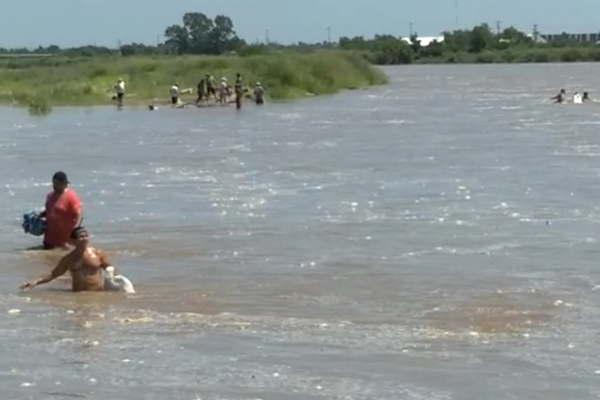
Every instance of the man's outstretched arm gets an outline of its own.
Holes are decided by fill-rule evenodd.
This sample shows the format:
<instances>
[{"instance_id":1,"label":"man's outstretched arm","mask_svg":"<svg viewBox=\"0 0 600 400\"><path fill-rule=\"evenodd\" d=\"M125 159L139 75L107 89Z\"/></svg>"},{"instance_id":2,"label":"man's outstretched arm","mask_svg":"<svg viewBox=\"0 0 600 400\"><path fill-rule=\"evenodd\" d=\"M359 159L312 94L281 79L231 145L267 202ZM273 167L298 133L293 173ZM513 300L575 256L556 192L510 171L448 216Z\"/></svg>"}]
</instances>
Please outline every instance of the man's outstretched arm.
<instances>
[{"instance_id":1,"label":"man's outstretched arm","mask_svg":"<svg viewBox=\"0 0 600 400\"><path fill-rule=\"evenodd\" d=\"M43 284L47 283L63 275L67 271L69 266L71 262L71 257L67 256L63 257L56 267L52 270L50 274L41 277L32 281L28 281L19 286L20 289L25 290L32 289L37 286Z\"/></svg>"}]
</instances>

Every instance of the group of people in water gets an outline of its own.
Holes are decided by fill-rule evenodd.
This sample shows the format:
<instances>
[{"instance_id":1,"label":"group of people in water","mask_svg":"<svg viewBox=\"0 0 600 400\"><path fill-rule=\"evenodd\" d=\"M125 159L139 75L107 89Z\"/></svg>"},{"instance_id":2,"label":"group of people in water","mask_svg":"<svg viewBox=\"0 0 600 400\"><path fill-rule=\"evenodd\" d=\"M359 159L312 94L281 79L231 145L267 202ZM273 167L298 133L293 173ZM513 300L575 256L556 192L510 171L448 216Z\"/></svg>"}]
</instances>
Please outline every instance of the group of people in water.
<instances>
[{"instance_id":1,"label":"group of people in water","mask_svg":"<svg viewBox=\"0 0 600 400\"><path fill-rule=\"evenodd\" d=\"M586 102L591 102L592 100L587 91L580 93L575 91L571 98L571 103L576 104L582 104ZM558 103L560 104L568 102L566 91L565 89L561 89L555 96L551 97L554 103Z\"/></svg>"},{"instance_id":2,"label":"group of people in water","mask_svg":"<svg viewBox=\"0 0 600 400\"><path fill-rule=\"evenodd\" d=\"M197 97L194 103L196 106L209 105L212 99L213 104L225 105L235 102L237 109L241 109L244 98L252 100L258 105L264 105L265 90L260 81L256 82L252 91L249 87L245 86L241 74L237 73L233 88L229 83L227 77L223 76L218 85L213 75L207 74L198 83L196 89L197 93ZM174 83L169 89L169 94L172 106L181 108L188 104L181 102L181 95L194 92L192 88L182 89L178 83ZM122 108L125 94L125 82L120 78L114 86L115 94L114 98L117 102L118 106ZM151 111L159 108L155 105L151 103L148 107Z\"/></svg>"},{"instance_id":3,"label":"group of people in water","mask_svg":"<svg viewBox=\"0 0 600 400\"><path fill-rule=\"evenodd\" d=\"M135 293L133 285L126 277L117 274L105 252L90 245L90 238L87 229L81 225L83 218L83 205L77 193L69 187L69 183L66 173L59 171L53 175L52 182L53 190L46 196L45 209L41 213L37 214L33 222L28 215L24 216L24 222L23 226L26 232L44 236L43 248L47 250L54 249L64 249L70 251L62 257L56 266L51 272L31 281L25 282L19 287L24 290L29 290L39 285L47 283L69 272L72 280L71 286L73 291L97 291L108 290Z\"/></svg>"}]
</instances>

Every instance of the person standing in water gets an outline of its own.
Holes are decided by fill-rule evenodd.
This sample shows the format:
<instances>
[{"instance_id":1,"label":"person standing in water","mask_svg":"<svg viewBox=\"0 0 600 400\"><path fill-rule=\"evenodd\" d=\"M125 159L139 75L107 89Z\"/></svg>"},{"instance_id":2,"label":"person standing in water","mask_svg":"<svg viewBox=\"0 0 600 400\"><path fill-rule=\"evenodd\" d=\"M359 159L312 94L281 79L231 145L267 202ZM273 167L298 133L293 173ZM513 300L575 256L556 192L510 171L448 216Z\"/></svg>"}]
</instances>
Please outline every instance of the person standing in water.
<instances>
[{"instance_id":1,"label":"person standing in water","mask_svg":"<svg viewBox=\"0 0 600 400\"><path fill-rule=\"evenodd\" d=\"M196 104L198 104L206 98L208 101L208 96L207 92L206 81L205 79L201 79L197 86L197 92L198 98L197 96Z\"/></svg>"},{"instance_id":2,"label":"person standing in water","mask_svg":"<svg viewBox=\"0 0 600 400\"><path fill-rule=\"evenodd\" d=\"M116 92L116 96L118 108L123 106L123 101L125 93L125 83L122 79L118 79L118 80L114 88Z\"/></svg>"},{"instance_id":3,"label":"person standing in water","mask_svg":"<svg viewBox=\"0 0 600 400\"><path fill-rule=\"evenodd\" d=\"M88 291L100 291L104 290L119 291L123 291L127 293L135 293L134 287L128 279L121 275L114 275L115 269L110 263L104 252L89 245L89 235L85 228L79 227L72 231L71 237L75 243L75 248L61 259L55 268L48 274L38 278L32 281L28 281L20 285L20 289L25 290L33 289L35 287L52 281L69 271L71 275L72 281L71 287L73 292Z\"/></svg>"},{"instance_id":4,"label":"person standing in water","mask_svg":"<svg viewBox=\"0 0 600 400\"><path fill-rule=\"evenodd\" d=\"M59 171L54 174L52 179L53 191L49 193L46 198L45 209L39 216L45 218L47 223L43 244L45 249L51 249L59 247L64 247L68 244L71 233L75 227L79 226L82 220L82 203L79 197L75 191L69 187L69 183L66 173Z\"/></svg>"},{"instance_id":5,"label":"person standing in water","mask_svg":"<svg viewBox=\"0 0 600 400\"><path fill-rule=\"evenodd\" d=\"M261 84L260 82L256 82L256 85L254 89L254 95L255 101L257 105L263 105L264 103L264 89Z\"/></svg>"},{"instance_id":6,"label":"person standing in water","mask_svg":"<svg viewBox=\"0 0 600 400\"><path fill-rule=\"evenodd\" d=\"M215 80L213 76L208 74L205 76L206 86L206 98L208 103L208 101L210 96L212 95L216 102L217 98L217 97L215 85Z\"/></svg>"},{"instance_id":7,"label":"person standing in water","mask_svg":"<svg viewBox=\"0 0 600 400\"><path fill-rule=\"evenodd\" d=\"M236 107L239 111L240 110L242 106L243 90L243 82L242 77L240 73L237 73L234 87L235 95Z\"/></svg>"},{"instance_id":8,"label":"person standing in water","mask_svg":"<svg viewBox=\"0 0 600 400\"><path fill-rule=\"evenodd\" d=\"M171 104L175 106L176 105L178 104L179 100L179 93L180 95L179 85L176 83L174 83L169 90L171 98Z\"/></svg>"}]
</instances>

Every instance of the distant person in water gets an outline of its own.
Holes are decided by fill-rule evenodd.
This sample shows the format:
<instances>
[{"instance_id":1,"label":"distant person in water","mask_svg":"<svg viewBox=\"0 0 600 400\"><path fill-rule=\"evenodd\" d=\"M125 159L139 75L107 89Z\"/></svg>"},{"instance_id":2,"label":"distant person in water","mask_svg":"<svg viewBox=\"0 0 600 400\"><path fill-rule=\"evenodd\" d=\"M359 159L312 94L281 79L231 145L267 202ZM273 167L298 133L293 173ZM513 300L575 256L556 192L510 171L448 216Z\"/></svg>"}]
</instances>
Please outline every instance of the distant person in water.
<instances>
[{"instance_id":1,"label":"distant person in water","mask_svg":"<svg viewBox=\"0 0 600 400\"><path fill-rule=\"evenodd\" d=\"M116 94L117 105L120 107L124 106L123 105L123 101L125 93L125 83L122 79L118 79L118 80L114 87Z\"/></svg>"},{"instance_id":2,"label":"distant person in water","mask_svg":"<svg viewBox=\"0 0 600 400\"><path fill-rule=\"evenodd\" d=\"M198 104L202 101L203 101L205 97L208 99L206 83L206 79L201 79L197 86L197 98L196 103Z\"/></svg>"},{"instance_id":3,"label":"distant person in water","mask_svg":"<svg viewBox=\"0 0 600 400\"><path fill-rule=\"evenodd\" d=\"M176 83L174 83L169 90L171 98L171 104L173 105L177 105L179 101L179 97L180 93L179 85Z\"/></svg>"},{"instance_id":4,"label":"distant person in water","mask_svg":"<svg viewBox=\"0 0 600 400\"><path fill-rule=\"evenodd\" d=\"M85 228L79 227L74 230L71 235L75 245L75 249L61 259L55 268L48 274L37 279L23 283L20 287L23 290L33 289L35 287L50 282L63 275L68 271L71 275L72 281L72 291L76 292L83 291L101 291L105 290L116 291L123 291L129 293L135 293L134 287L128 279L120 275L114 275L115 271L104 252L89 245L89 235Z\"/></svg>"},{"instance_id":5,"label":"distant person in water","mask_svg":"<svg viewBox=\"0 0 600 400\"><path fill-rule=\"evenodd\" d=\"M216 101L217 97L215 85L215 81L214 77L208 74L205 76L206 86L206 98L208 102L210 96L212 96Z\"/></svg>"},{"instance_id":6,"label":"distant person in water","mask_svg":"<svg viewBox=\"0 0 600 400\"><path fill-rule=\"evenodd\" d=\"M591 101L591 99L589 95L589 92L585 91L587 92L583 92L582 102L583 100L583 102L587 102Z\"/></svg>"},{"instance_id":7,"label":"distant person in water","mask_svg":"<svg viewBox=\"0 0 600 400\"><path fill-rule=\"evenodd\" d=\"M551 98L552 101L553 99L555 103L563 103L565 100L566 93L565 89L561 89L559 93Z\"/></svg>"},{"instance_id":8,"label":"distant person in water","mask_svg":"<svg viewBox=\"0 0 600 400\"><path fill-rule=\"evenodd\" d=\"M574 105L575 104L582 104L583 102L583 97L581 93L575 92L572 99Z\"/></svg>"},{"instance_id":9,"label":"distant person in water","mask_svg":"<svg viewBox=\"0 0 600 400\"><path fill-rule=\"evenodd\" d=\"M52 179L53 191L47 194L45 205L45 209L40 215L41 218L45 218L47 222L43 245L45 249L51 249L59 247L66 247L69 242L70 235L74 228L80 225L82 218L82 203L79 197L75 191L69 187L69 183L66 173L59 171L53 175Z\"/></svg>"},{"instance_id":10,"label":"distant person in water","mask_svg":"<svg viewBox=\"0 0 600 400\"><path fill-rule=\"evenodd\" d=\"M260 82L256 82L256 85L254 89L254 95L255 101L257 105L263 105L264 103L264 89L261 84Z\"/></svg>"},{"instance_id":11,"label":"distant person in water","mask_svg":"<svg viewBox=\"0 0 600 400\"><path fill-rule=\"evenodd\" d=\"M235 86L234 87L235 95L236 107L238 110L241 109L242 105L243 91L243 82L242 77L240 73L237 73L236 78Z\"/></svg>"},{"instance_id":12,"label":"distant person in water","mask_svg":"<svg viewBox=\"0 0 600 400\"><path fill-rule=\"evenodd\" d=\"M230 95L230 88L226 77L221 77L221 82L219 88L219 102L222 104L227 104L229 95Z\"/></svg>"}]
</instances>

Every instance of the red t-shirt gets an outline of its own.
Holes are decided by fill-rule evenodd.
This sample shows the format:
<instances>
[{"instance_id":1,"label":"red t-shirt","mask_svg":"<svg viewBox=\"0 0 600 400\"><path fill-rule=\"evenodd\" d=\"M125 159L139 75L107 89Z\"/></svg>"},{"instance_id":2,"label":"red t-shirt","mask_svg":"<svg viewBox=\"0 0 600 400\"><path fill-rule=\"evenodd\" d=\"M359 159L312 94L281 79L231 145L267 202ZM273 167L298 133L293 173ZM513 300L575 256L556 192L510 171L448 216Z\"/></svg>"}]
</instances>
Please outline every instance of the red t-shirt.
<instances>
[{"instance_id":1,"label":"red t-shirt","mask_svg":"<svg viewBox=\"0 0 600 400\"><path fill-rule=\"evenodd\" d=\"M81 213L82 204L78 196L74 190L70 189L66 189L61 195L54 192L49 193L45 202L47 226L44 239L45 246L63 246L69 241L71 233L76 226L78 221L78 217Z\"/></svg>"}]
</instances>

